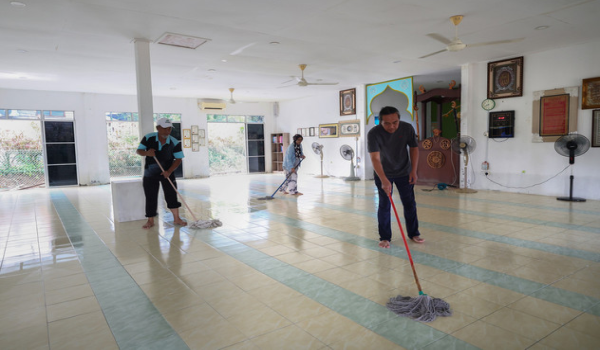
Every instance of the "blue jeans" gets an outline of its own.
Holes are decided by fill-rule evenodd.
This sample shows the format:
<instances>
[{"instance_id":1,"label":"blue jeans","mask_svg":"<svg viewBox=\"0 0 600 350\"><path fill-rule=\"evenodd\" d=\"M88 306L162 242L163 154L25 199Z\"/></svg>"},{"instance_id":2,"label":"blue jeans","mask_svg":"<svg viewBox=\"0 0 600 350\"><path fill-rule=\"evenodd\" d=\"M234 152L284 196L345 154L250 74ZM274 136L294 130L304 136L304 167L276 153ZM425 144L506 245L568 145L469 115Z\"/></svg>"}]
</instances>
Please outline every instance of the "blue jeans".
<instances>
[{"instance_id":1,"label":"blue jeans","mask_svg":"<svg viewBox=\"0 0 600 350\"><path fill-rule=\"evenodd\" d=\"M418 228L418 221L415 197L414 192L414 185L409 183L409 176L403 176L405 177L387 178L392 184L392 194L394 183L398 190L404 210L404 216L406 224L406 232L409 238L412 238L420 235ZM392 234L391 227L391 204L387 193L384 192L381 186L381 180L375 175L375 183L377 187L379 195L378 220L380 240L391 241ZM395 202L397 210L398 205Z\"/></svg>"}]
</instances>

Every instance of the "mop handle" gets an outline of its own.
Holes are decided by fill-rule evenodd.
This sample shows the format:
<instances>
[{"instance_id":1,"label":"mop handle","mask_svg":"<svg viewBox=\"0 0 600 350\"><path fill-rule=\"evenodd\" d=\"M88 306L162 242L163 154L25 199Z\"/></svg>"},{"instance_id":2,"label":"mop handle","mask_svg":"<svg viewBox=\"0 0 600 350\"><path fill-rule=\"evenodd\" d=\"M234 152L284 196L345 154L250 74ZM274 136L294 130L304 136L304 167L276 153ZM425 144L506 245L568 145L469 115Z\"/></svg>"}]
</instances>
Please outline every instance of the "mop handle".
<instances>
[{"instance_id":1,"label":"mop handle","mask_svg":"<svg viewBox=\"0 0 600 350\"><path fill-rule=\"evenodd\" d=\"M275 197L274 196L277 192L288 180L291 177L292 173L291 171L290 173L277 189L274 192L271 196L271 197ZM303 158L301 158L297 165L292 169L297 169L302 161L303 161Z\"/></svg>"},{"instance_id":2,"label":"mop handle","mask_svg":"<svg viewBox=\"0 0 600 350\"><path fill-rule=\"evenodd\" d=\"M393 201L391 193L389 193L389 198L396 217L406 249L412 269L415 280L417 285L419 289L419 294L423 294L421 286L415 269L413 260L410 252L404 232L401 223L395 206Z\"/></svg>"},{"instance_id":3,"label":"mop handle","mask_svg":"<svg viewBox=\"0 0 600 350\"><path fill-rule=\"evenodd\" d=\"M198 221L192 210L190 209L188 205L185 201L183 197L179 192L168 176L167 179L173 188L179 196L179 197L186 207L194 219L194 221ZM160 168L162 172L166 172L165 171L162 166L158 159L157 159L155 155L154 158L156 162Z\"/></svg>"}]
</instances>

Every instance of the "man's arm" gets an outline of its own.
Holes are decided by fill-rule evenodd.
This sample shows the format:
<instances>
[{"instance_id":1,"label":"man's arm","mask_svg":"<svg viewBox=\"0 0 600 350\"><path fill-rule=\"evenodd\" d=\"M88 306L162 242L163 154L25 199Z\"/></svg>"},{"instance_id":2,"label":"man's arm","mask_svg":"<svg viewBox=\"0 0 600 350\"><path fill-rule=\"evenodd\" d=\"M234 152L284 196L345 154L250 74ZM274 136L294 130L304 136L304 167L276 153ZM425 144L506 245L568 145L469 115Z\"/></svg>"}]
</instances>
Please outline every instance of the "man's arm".
<instances>
[{"instance_id":1,"label":"man's arm","mask_svg":"<svg viewBox=\"0 0 600 350\"><path fill-rule=\"evenodd\" d=\"M135 153L141 156L145 156L154 157L155 155L155 150L153 149L144 150L140 149L137 149Z\"/></svg>"},{"instance_id":2,"label":"man's arm","mask_svg":"<svg viewBox=\"0 0 600 350\"><path fill-rule=\"evenodd\" d=\"M370 155L374 170L379 178L380 178L382 184L382 188L387 194L391 193L392 187L390 182L385 175L382 164L381 163L380 156L380 152L371 152Z\"/></svg>"},{"instance_id":3,"label":"man's arm","mask_svg":"<svg viewBox=\"0 0 600 350\"><path fill-rule=\"evenodd\" d=\"M409 149L411 165L412 167L409 178L409 183L415 185L418 179L417 171L419 159L419 151L418 147L410 147Z\"/></svg>"}]
</instances>

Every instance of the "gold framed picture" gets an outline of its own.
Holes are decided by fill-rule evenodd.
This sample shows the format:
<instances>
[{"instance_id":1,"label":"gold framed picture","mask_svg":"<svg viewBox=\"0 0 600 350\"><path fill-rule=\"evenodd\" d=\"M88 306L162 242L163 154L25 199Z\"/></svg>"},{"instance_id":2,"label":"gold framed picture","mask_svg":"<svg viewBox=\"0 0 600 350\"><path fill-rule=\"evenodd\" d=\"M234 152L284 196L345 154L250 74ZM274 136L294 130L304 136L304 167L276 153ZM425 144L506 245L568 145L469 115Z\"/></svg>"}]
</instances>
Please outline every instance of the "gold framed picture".
<instances>
[{"instance_id":1,"label":"gold framed picture","mask_svg":"<svg viewBox=\"0 0 600 350\"><path fill-rule=\"evenodd\" d=\"M335 123L336 124L320 124L319 127L319 138L336 138L340 135L338 135L339 129L339 124Z\"/></svg>"},{"instance_id":2,"label":"gold framed picture","mask_svg":"<svg viewBox=\"0 0 600 350\"><path fill-rule=\"evenodd\" d=\"M340 137L353 137L360 136L360 120L349 120L345 121L340 121L339 126L340 124Z\"/></svg>"},{"instance_id":3,"label":"gold framed picture","mask_svg":"<svg viewBox=\"0 0 600 350\"><path fill-rule=\"evenodd\" d=\"M183 137L184 139L188 139L191 138L191 129L183 129Z\"/></svg>"},{"instance_id":4,"label":"gold framed picture","mask_svg":"<svg viewBox=\"0 0 600 350\"><path fill-rule=\"evenodd\" d=\"M352 115L356 114L356 88L351 89L343 90L339 92L340 104L340 116Z\"/></svg>"},{"instance_id":5,"label":"gold framed picture","mask_svg":"<svg viewBox=\"0 0 600 350\"><path fill-rule=\"evenodd\" d=\"M494 99L514 97L519 97L523 95L523 56L509 59L491 62L488 63L488 88L487 97L490 99Z\"/></svg>"},{"instance_id":6,"label":"gold framed picture","mask_svg":"<svg viewBox=\"0 0 600 350\"><path fill-rule=\"evenodd\" d=\"M600 77L593 78L583 79L582 84L582 109L593 109L600 108Z\"/></svg>"}]
</instances>

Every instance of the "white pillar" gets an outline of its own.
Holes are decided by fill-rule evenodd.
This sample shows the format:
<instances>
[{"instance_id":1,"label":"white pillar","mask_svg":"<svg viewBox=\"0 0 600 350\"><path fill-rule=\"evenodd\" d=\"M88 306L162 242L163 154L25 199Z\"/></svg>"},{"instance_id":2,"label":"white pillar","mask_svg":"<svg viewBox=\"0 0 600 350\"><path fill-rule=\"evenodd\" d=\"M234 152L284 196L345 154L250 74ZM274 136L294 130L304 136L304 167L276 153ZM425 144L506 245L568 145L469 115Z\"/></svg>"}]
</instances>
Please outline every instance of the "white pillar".
<instances>
[{"instance_id":1,"label":"white pillar","mask_svg":"<svg viewBox=\"0 0 600 350\"><path fill-rule=\"evenodd\" d=\"M146 134L154 131L153 114L153 102L152 89L151 70L149 44L151 42L147 39L139 38L134 39L135 55L136 72L137 92L140 140Z\"/></svg>"}]
</instances>

